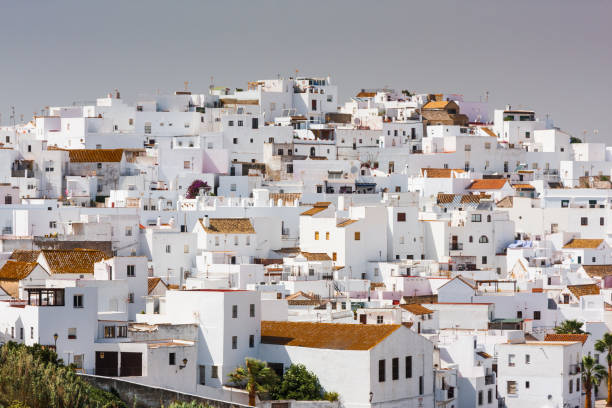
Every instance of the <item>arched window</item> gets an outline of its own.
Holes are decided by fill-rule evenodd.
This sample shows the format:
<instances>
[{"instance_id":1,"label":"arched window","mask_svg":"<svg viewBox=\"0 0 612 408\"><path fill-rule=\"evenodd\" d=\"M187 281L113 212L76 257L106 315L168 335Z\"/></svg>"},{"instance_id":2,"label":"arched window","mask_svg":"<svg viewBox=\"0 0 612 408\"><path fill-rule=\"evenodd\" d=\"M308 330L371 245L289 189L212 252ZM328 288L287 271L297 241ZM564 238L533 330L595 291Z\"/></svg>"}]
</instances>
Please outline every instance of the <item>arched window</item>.
<instances>
[{"instance_id":1,"label":"arched window","mask_svg":"<svg viewBox=\"0 0 612 408\"><path fill-rule=\"evenodd\" d=\"M487 237L488 236L482 235L479 239L479 243L488 243L489 241Z\"/></svg>"},{"instance_id":2,"label":"arched window","mask_svg":"<svg viewBox=\"0 0 612 408\"><path fill-rule=\"evenodd\" d=\"M491 215L489 215L491 214L487 215L487 222L491 222Z\"/></svg>"}]
</instances>

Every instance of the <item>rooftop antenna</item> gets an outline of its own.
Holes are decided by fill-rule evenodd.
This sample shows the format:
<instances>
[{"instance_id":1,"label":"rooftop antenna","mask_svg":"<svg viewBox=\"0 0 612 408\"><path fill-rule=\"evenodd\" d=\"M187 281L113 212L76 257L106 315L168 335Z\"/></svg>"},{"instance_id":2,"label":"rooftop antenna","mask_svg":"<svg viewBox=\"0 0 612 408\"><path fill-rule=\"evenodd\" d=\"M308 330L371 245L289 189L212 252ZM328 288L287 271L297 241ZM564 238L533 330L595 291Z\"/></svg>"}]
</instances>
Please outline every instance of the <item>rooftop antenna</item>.
<instances>
[{"instance_id":1,"label":"rooftop antenna","mask_svg":"<svg viewBox=\"0 0 612 408\"><path fill-rule=\"evenodd\" d=\"M11 106L10 115L10 123L13 125L11 126L15 126L15 107L13 106Z\"/></svg>"},{"instance_id":2,"label":"rooftop antenna","mask_svg":"<svg viewBox=\"0 0 612 408\"><path fill-rule=\"evenodd\" d=\"M488 102L489 96L489 91L485 91L485 102L489 103Z\"/></svg>"}]
</instances>

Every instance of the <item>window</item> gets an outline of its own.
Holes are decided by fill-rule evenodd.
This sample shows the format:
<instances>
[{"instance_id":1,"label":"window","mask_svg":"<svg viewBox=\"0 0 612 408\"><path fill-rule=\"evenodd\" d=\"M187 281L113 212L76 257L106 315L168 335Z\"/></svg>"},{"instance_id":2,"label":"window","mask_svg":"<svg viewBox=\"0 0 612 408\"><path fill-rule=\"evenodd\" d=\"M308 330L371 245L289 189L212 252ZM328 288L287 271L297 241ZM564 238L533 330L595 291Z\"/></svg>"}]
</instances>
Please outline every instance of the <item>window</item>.
<instances>
[{"instance_id":1,"label":"window","mask_svg":"<svg viewBox=\"0 0 612 408\"><path fill-rule=\"evenodd\" d=\"M541 318L541 312L539 311L534 311L533 316L534 320L540 320Z\"/></svg>"},{"instance_id":2,"label":"window","mask_svg":"<svg viewBox=\"0 0 612 408\"><path fill-rule=\"evenodd\" d=\"M484 399L483 391L481 390L479 390L478 393L478 406L483 405Z\"/></svg>"},{"instance_id":3,"label":"window","mask_svg":"<svg viewBox=\"0 0 612 408\"><path fill-rule=\"evenodd\" d=\"M258 118L252 118L252 129L258 129Z\"/></svg>"},{"instance_id":4,"label":"window","mask_svg":"<svg viewBox=\"0 0 612 408\"><path fill-rule=\"evenodd\" d=\"M5 204L12 204L12 196L8 195L6 195L5 198Z\"/></svg>"},{"instance_id":5,"label":"window","mask_svg":"<svg viewBox=\"0 0 612 408\"><path fill-rule=\"evenodd\" d=\"M23 340L24 336L24 328L22 328L24 327L20 328L20 339Z\"/></svg>"},{"instance_id":6,"label":"window","mask_svg":"<svg viewBox=\"0 0 612 408\"><path fill-rule=\"evenodd\" d=\"M187 254L191 251L190 250L189 245L184 245L184 253Z\"/></svg>"},{"instance_id":7,"label":"window","mask_svg":"<svg viewBox=\"0 0 612 408\"><path fill-rule=\"evenodd\" d=\"M234 235L234 245L237 246L239 245L239 238L237 234L235 237Z\"/></svg>"},{"instance_id":8,"label":"window","mask_svg":"<svg viewBox=\"0 0 612 408\"><path fill-rule=\"evenodd\" d=\"M130 277L135 277L135 265L127 265L127 276Z\"/></svg>"},{"instance_id":9,"label":"window","mask_svg":"<svg viewBox=\"0 0 612 408\"><path fill-rule=\"evenodd\" d=\"M152 126L151 127L151 122L145 122L144 127L144 133L147 134L151 134Z\"/></svg>"},{"instance_id":10,"label":"window","mask_svg":"<svg viewBox=\"0 0 612 408\"><path fill-rule=\"evenodd\" d=\"M525 364L530 364L530 356L531 355L527 354L525 356Z\"/></svg>"},{"instance_id":11,"label":"window","mask_svg":"<svg viewBox=\"0 0 612 408\"><path fill-rule=\"evenodd\" d=\"M481 261L482 264L487 264L487 256L482 256Z\"/></svg>"},{"instance_id":12,"label":"window","mask_svg":"<svg viewBox=\"0 0 612 408\"><path fill-rule=\"evenodd\" d=\"M422 395L424 392L424 380L423 376L419 376L419 395Z\"/></svg>"},{"instance_id":13,"label":"window","mask_svg":"<svg viewBox=\"0 0 612 408\"><path fill-rule=\"evenodd\" d=\"M169 361L169 365L176 365L176 353L172 352L167 356L169 356L168 363Z\"/></svg>"},{"instance_id":14,"label":"window","mask_svg":"<svg viewBox=\"0 0 612 408\"><path fill-rule=\"evenodd\" d=\"M604 217L600 217L600 226L604 226L605 225L605 221Z\"/></svg>"},{"instance_id":15,"label":"window","mask_svg":"<svg viewBox=\"0 0 612 408\"><path fill-rule=\"evenodd\" d=\"M412 378L412 356L406 356L405 359L405 377L408 378Z\"/></svg>"},{"instance_id":16,"label":"window","mask_svg":"<svg viewBox=\"0 0 612 408\"><path fill-rule=\"evenodd\" d=\"M249 348L254 348L255 340L255 336L253 335L249 335Z\"/></svg>"},{"instance_id":17,"label":"window","mask_svg":"<svg viewBox=\"0 0 612 408\"><path fill-rule=\"evenodd\" d=\"M377 316L377 324L383 324L384 318L382 315L378 315L380 316Z\"/></svg>"},{"instance_id":18,"label":"window","mask_svg":"<svg viewBox=\"0 0 612 408\"><path fill-rule=\"evenodd\" d=\"M56 227L57 229L57 225L56 221L50 221L49 224L49 228L55 229Z\"/></svg>"},{"instance_id":19,"label":"window","mask_svg":"<svg viewBox=\"0 0 612 408\"><path fill-rule=\"evenodd\" d=\"M230 187L230 191L234 192L237 191L237 185L235 184L231 184Z\"/></svg>"},{"instance_id":20,"label":"window","mask_svg":"<svg viewBox=\"0 0 612 408\"><path fill-rule=\"evenodd\" d=\"M515 355L513 354L509 354L508 357L508 366L510 367L514 367L515 365Z\"/></svg>"},{"instance_id":21,"label":"window","mask_svg":"<svg viewBox=\"0 0 612 408\"><path fill-rule=\"evenodd\" d=\"M118 330L117 337L124 338L128 337L127 336L127 326L118 326L117 329Z\"/></svg>"},{"instance_id":22,"label":"window","mask_svg":"<svg viewBox=\"0 0 612 408\"><path fill-rule=\"evenodd\" d=\"M487 395L487 401L490 405L492 403L493 397L492 389L489 389Z\"/></svg>"},{"instance_id":23,"label":"window","mask_svg":"<svg viewBox=\"0 0 612 408\"><path fill-rule=\"evenodd\" d=\"M406 213L404 212L398 212L397 215L397 221L400 222L405 222L406 220Z\"/></svg>"},{"instance_id":24,"label":"window","mask_svg":"<svg viewBox=\"0 0 612 408\"><path fill-rule=\"evenodd\" d=\"M237 318L238 316L238 305L233 305L232 308L232 318Z\"/></svg>"},{"instance_id":25,"label":"window","mask_svg":"<svg viewBox=\"0 0 612 408\"><path fill-rule=\"evenodd\" d=\"M237 138L233 138L233 144L238 144L238 139Z\"/></svg>"},{"instance_id":26,"label":"window","mask_svg":"<svg viewBox=\"0 0 612 408\"><path fill-rule=\"evenodd\" d=\"M392 361L392 380L398 380L399 378L399 358L393 358Z\"/></svg>"},{"instance_id":27,"label":"window","mask_svg":"<svg viewBox=\"0 0 612 408\"><path fill-rule=\"evenodd\" d=\"M467 144L465 145L464 146L464 150L467 151L471 151L471 145Z\"/></svg>"},{"instance_id":28,"label":"window","mask_svg":"<svg viewBox=\"0 0 612 408\"><path fill-rule=\"evenodd\" d=\"M518 394L517 393L517 386L516 381L507 381L507 394L512 395Z\"/></svg>"},{"instance_id":29,"label":"window","mask_svg":"<svg viewBox=\"0 0 612 408\"><path fill-rule=\"evenodd\" d=\"M482 235L479 239L479 243L488 243L489 241L488 242L488 237L484 235Z\"/></svg>"},{"instance_id":30,"label":"window","mask_svg":"<svg viewBox=\"0 0 612 408\"><path fill-rule=\"evenodd\" d=\"M319 240L319 232L317 231L315 231L314 235L314 239L317 240Z\"/></svg>"},{"instance_id":31,"label":"window","mask_svg":"<svg viewBox=\"0 0 612 408\"><path fill-rule=\"evenodd\" d=\"M470 235L468 239L469 243L472 243L473 241L473 236Z\"/></svg>"},{"instance_id":32,"label":"window","mask_svg":"<svg viewBox=\"0 0 612 408\"><path fill-rule=\"evenodd\" d=\"M580 390L580 378L576 378L576 391L579 392Z\"/></svg>"},{"instance_id":33,"label":"window","mask_svg":"<svg viewBox=\"0 0 612 408\"><path fill-rule=\"evenodd\" d=\"M569 200L561 200L561 207L564 208L568 208L569 206Z\"/></svg>"},{"instance_id":34,"label":"window","mask_svg":"<svg viewBox=\"0 0 612 408\"><path fill-rule=\"evenodd\" d=\"M73 298L73 308L83 308L83 295L74 295Z\"/></svg>"},{"instance_id":35,"label":"window","mask_svg":"<svg viewBox=\"0 0 612 408\"><path fill-rule=\"evenodd\" d=\"M204 369L207 368L203 365L199 365L198 368L198 372L199 384L204 385L205 385L205 374L206 370Z\"/></svg>"},{"instance_id":36,"label":"window","mask_svg":"<svg viewBox=\"0 0 612 408\"><path fill-rule=\"evenodd\" d=\"M379 382L384 382L385 380L385 360L383 359L381 360L379 360L378 369L379 373L378 371Z\"/></svg>"},{"instance_id":37,"label":"window","mask_svg":"<svg viewBox=\"0 0 612 408\"><path fill-rule=\"evenodd\" d=\"M238 125L240 127L244 126L243 125L243 121L242 120L238 120L237 126Z\"/></svg>"},{"instance_id":38,"label":"window","mask_svg":"<svg viewBox=\"0 0 612 408\"><path fill-rule=\"evenodd\" d=\"M587 226L588 224L588 217L581 217L581 225L583 226Z\"/></svg>"},{"instance_id":39,"label":"window","mask_svg":"<svg viewBox=\"0 0 612 408\"><path fill-rule=\"evenodd\" d=\"M489 213L487 216L487 222L491 222L491 216Z\"/></svg>"},{"instance_id":40,"label":"window","mask_svg":"<svg viewBox=\"0 0 612 408\"><path fill-rule=\"evenodd\" d=\"M527 381L525 383L525 388L528 389L530 388L530 383L531 382Z\"/></svg>"},{"instance_id":41,"label":"window","mask_svg":"<svg viewBox=\"0 0 612 408\"><path fill-rule=\"evenodd\" d=\"M530 132L528 131L526 132L525 133L525 138L529 139L530 137Z\"/></svg>"},{"instance_id":42,"label":"window","mask_svg":"<svg viewBox=\"0 0 612 408\"><path fill-rule=\"evenodd\" d=\"M481 214L472 214L471 217L471 221L474 222L481 222Z\"/></svg>"},{"instance_id":43,"label":"window","mask_svg":"<svg viewBox=\"0 0 612 408\"><path fill-rule=\"evenodd\" d=\"M237 349L237 336L232 336L232 349Z\"/></svg>"},{"instance_id":44,"label":"window","mask_svg":"<svg viewBox=\"0 0 612 408\"><path fill-rule=\"evenodd\" d=\"M104 329L104 338L114 338L115 336L115 326L105 326Z\"/></svg>"},{"instance_id":45,"label":"window","mask_svg":"<svg viewBox=\"0 0 612 408\"><path fill-rule=\"evenodd\" d=\"M171 245L166 245L165 250L166 253L171 253Z\"/></svg>"},{"instance_id":46,"label":"window","mask_svg":"<svg viewBox=\"0 0 612 408\"><path fill-rule=\"evenodd\" d=\"M132 304L133 302L134 304L134 293L132 292L131 291L128 295L128 303Z\"/></svg>"},{"instance_id":47,"label":"window","mask_svg":"<svg viewBox=\"0 0 612 408\"><path fill-rule=\"evenodd\" d=\"M228 126L234 126L234 122L235 121L232 120L228 121Z\"/></svg>"},{"instance_id":48,"label":"window","mask_svg":"<svg viewBox=\"0 0 612 408\"><path fill-rule=\"evenodd\" d=\"M69 328L68 331L68 339L77 339L77 328Z\"/></svg>"},{"instance_id":49,"label":"window","mask_svg":"<svg viewBox=\"0 0 612 408\"><path fill-rule=\"evenodd\" d=\"M250 304L250 317L255 317L255 304Z\"/></svg>"},{"instance_id":50,"label":"window","mask_svg":"<svg viewBox=\"0 0 612 408\"><path fill-rule=\"evenodd\" d=\"M360 232L356 231L354 234L354 239L357 241L361 240L360 239Z\"/></svg>"},{"instance_id":51,"label":"window","mask_svg":"<svg viewBox=\"0 0 612 408\"><path fill-rule=\"evenodd\" d=\"M212 366L211 369L211 378L218 378L218 366Z\"/></svg>"},{"instance_id":52,"label":"window","mask_svg":"<svg viewBox=\"0 0 612 408\"><path fill-rule=\"evenodd\" d=\"M246 237L246 245L249 246L250 246L250 237L248 234Z\"/></svg>"},{"instance_id":53,"label":"window","mask_svg":"<svg viewBox=\"0 0 612 408\"><path fill-rule=\"evenodd\" d=\"M484 145L484 146L486 150L490 150L491 148L491 143L487 142Z\"/></svg>"},{"instance_id":54,"label":"window","mask_svg":"<svg viewBox=\"0 0 612 408\"><path fill-rule=\"evenodd\" d=\"M184 161L184 169L190 169L191 165L190 161Z\"/></svg>"},{"instance_id":55,"label":"window","mask_svg":"<svg viewBox=\"0 0 612 408\"><path fill-rule=\"evenodd\" d=\"M325 237L326 240L329 240L330 238L330 232L326 232Z\"/></svg>"},{"instance_id":56,"label":"window","mask_svg":"<svg viewBox=\"0 0 612 408\"><path fill-rule=\"evenodd\" d=\"M30 332L30 338L33 339L34 339L34 327L29 328L31 329ZM76 331L75 333L75 339L76 337ZM22 331L22 330L23 329L19 330Z\"/></svg>"},{"instance_id":57,"label":"window","mask_svg":"<svg viewBox=\"0 0 612 408\"><path fill-rule=\"evenodd\" d=\"M573 381L571 378L569 381L569 393L573 393Z\"/></svg>"}]
</instances>

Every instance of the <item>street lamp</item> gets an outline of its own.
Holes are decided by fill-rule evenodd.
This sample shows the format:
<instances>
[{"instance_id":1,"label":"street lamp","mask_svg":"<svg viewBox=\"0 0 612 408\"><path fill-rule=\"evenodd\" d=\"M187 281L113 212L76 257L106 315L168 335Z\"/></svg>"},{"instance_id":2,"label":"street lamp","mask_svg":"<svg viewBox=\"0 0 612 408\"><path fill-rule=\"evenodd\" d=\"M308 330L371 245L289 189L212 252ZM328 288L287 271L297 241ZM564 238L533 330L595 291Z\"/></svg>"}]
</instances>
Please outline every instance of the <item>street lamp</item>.
<instances>
[{"instance_id":1,"label":"street lamp","mask_svg":"<svg viewBox=\"0 0 612 408\"><path fill-rule=\"evenodd\" d=\"M188 361L187 358L184 358L182 361L183 365L179 365L179 369L182 369L186 367Z\"/></svg>"},{"instance_id":2,"label":"street lamp","mask_svg":"<svg viewBox=\"0 0 612 408\"><path fill-rule=\"evenodd\" d=\"M57 333L56 332L53 336L54 340L54 345L56 351L57 349L57 343L58 337L59 337Z\"/></svg>"}]
</instances>

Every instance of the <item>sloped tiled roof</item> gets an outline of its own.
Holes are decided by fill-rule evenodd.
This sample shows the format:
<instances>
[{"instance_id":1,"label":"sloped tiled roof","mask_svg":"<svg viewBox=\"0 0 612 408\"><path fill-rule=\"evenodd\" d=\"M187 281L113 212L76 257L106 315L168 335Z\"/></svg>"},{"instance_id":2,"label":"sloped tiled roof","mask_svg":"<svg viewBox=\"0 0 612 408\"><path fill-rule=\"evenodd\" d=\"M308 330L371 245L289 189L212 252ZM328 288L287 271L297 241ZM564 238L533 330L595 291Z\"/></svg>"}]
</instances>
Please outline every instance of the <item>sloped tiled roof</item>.
<instances>
[{"instance_id":1,"label":"sloped tiled roof","mask_svg":"<svg viewBox=\"0 0 612 408\"><path fill-rule=\"evenodd\" d=\"M612 275L612 264L607 264L609 265L582 265L582 267L589 276L594 277L603 277Z\"/></svg>"},{"instance_id":2,"label":"sloped tiled roof","mask_svg":"<svg viewBox=\"0 0 612 408\"><path fill-rule=\"evenodd\" d=\"M311 216L323 211L328 208L331 203L332 202L316 202L311 209L307 210L300 214L301 215L307 216Z\"/></svg>"},{"instance_id":3,"label":"sloped tiled roof","mask_svg":"<svg viewBox=\"0 0 612 408\"><path fill-rule=\"evenodd\" d=\"M360 91L356 96L356 97L361 98L369 98L374 97L376 96L376 92L372 92Z\"/></svg>"},{"instance_id":4,"label":"sloped tiled roof","mask_svg":"<svg viewBox=\"0 0 612 408\"><path fill-rule=\"evenodd\" d=\"M450 102L451 101L431 101L426 103L426 104L422 106L422 109L445 109L446 107Z\"/></svg>"},{"instance_id":5,"label":"sloped tiled roof","mask_svg":"<svg viewBox=\"0 0 612 408\"><path fill-rule=\"evenodd\" d=\"M507 182L507 179L480 179L472 181L472 184L467 188L473 190L498 190L504 187Z\"/></svg>"},{"instance_id":6,"label":"sloped tiled roof","mask_svg":"<svg viewBox=\"0 0 612 408\"><path fill-rule=\"evenodd\" d=\"M479 351L475 353L477 354L477 355L485 359L488 359L493 357L489 354L483 351Z\"/></svg>"},{"instance_id":7,"label":"sloped tiled roof","mask_svg":"<svg viewBox=\"0 0 612 408\"><path fill-rule=\"evenodd\" d=\"M352 219L348 219L343 221L342 221L335 226L340 227L345 227L349 225L359 221L360 220Z\"/></svg>"},{"instance_id":8,"label":"sloped tiled roof","mask_svg":"<svg viewBox=\"0 0 612 408\"><path fill-rule=\"evenodd\" d=\"M499 208L513 208L513 197L511 196L507 196L505 197L496 203L496 206Z\"/></svg>"},{"instance_id":9,"label":"sloped tiled roof","mask_svg":"<svg viewBox=\"0 0 612 408\"><path fill-rule=\"evenodd\" d=\"M43 255L49 266L51 274L93 274L94 270L94 264L107 258L107 255L102 251L90 249L75 249L71 250L42 250Z\"/></svg>"},{"instance_id":10,"label":"sloped tiled roof","mask_svg":"<svg viewBox=\"0 0 612 408\"><path fill-rule=\"evenodd\" d=\"M565 249L594 249L598 247L603 241L603 239L572 239L562 247Z\"/></svg>"},{"instance_id":11,"label":"sloped tiled roof","mask_svg":"<svg viewBox=\"0 0 612 408\"><path fill-rule=\"evenodd\" d=\"M451 178L453 172L458 173L462 173L466 172L462 169L457 169L435 168L421 168L421 173L423 177L430 178Z\"/></svg>"},{"instance_id":12,"label":"sloped tiled roof","mask_svg":"<svg viewBox=\"0 0 612 408\"><path fill-rule=\"evenodd\" d=\"M431 314L434 312L433 311L419 304L404 304L400 305L400 307L405 310L415 315L424 315Z\"/></svg>"},{"instance_id":13,"label":"sloped tiled roof","mask_svg":"<svg viewBox=\"0 0 612 408\"><path fill-rule=\"evenodd\" d=\"M163 285L167 287L167 286L160 277L149 277L148 280L148 294L152 294L151 293L157 286L157 285L161 283Z\"/></svg>"},{"instance_id":14,"label":"sloped tiled roof","mask_svg":"<svg viewBox=\"0 0 612 408\"><path fill-rule=\"evenodd\" d=\"M375 325L296 322L274 321L261 321L261 343L324 349L345 350L368 350L374 347L398 329L401 325L389 325L379 324Z\"/></svg>"},{"instance_id":15,"label":"sloped tiled roof","mask_svg":"<svg viewBox=\"0 0 612 408\"><path fill-rule=\"evenodd\" d=\"M576 342L579 341L583 344L588 340L588 334L559 334L553 333L551 334L546 334L544 341L572 341Z\"/></svg>"},{"instance_id":16,"label":"sloped tiled roof","mask_svg":"<svg viewBox=\"0 0 612 408\"><path fill-rule=\"evenodd\" d=\"M210 227L205 227L202 219L199 220L202 226L207 233L236 234L254 234L255 232L254 228L249 218L209 218Z\"/></svg>"},{"instance_id":17,"label":"sloped tiled roof","mask_svg":"<svg viewBox=\"0 0 612 408\"><path fill-rule=\"evenodd\" d=\"M21 280L27 277L32 271L36 267L37 263L35 262L26 262L11 260L9 259L0 269L0 279L5 280Z\"/></svg>"},{"instance_id":18,"label":"sloped tiled roof","mask_svg":"<svg viewBox=\"0 0 612 408\"><path fill-rule=\"evenodd\" d=\"M486 127L481 127L482 130L488 135L496 138L497 136L490 128Z\"/></svg>"},{"instance_id":19,"label":"sloped tiled roof","mask_svg":"<svg viewBox=\"0 0 612 408\"><path fill-rule=\"evenodd\" d=\"M581 284L579 285L568 285L567 288L576 298L580 298L581 296L592 295L600 295L600 287L595 284Z\"/></svg>"},{"instance_id":20,"label":"sloped tiled roof","mask_svg":"<svg viewBox=\"0 0 612 408\"><path fill-rule=\"evenodd\" d=\"M6 294L15 299L19 298L19 281L15 280L6 280L0 279L0 289L4 291Z\"/></svg>"},{"instance_id":21,"label":"sloped tiled roof","mask_svg":"<svg viewBox=\"0 0 612 408\"><path fill-rule=\"evenodd\" d=\"M299 253L309 261L330 261L331 259L328 254L324 253L320 253L304 252L303 251Z\"/></svg>"},{"instance_id":22,"label":"sloped tiled roof","mask_svg":"<svg viewBox=\"0 0 612 408\"><path fill-rule=\"evenodd\" d=\"M9 258L18 261L31 263L36 262L41 252L40 250L14 250Z\"/></svg>"},{"instance_id":23,"label":"sloped tiled roof","mask_svg":"<svg viewBox=\"0 0 612 408\"><path fill-rule=\"evenodd\" d=\"M536 188L529 184L514 184L511 186L515 189L520 190L536 190L534 189Z\"/></svg>"},{"instance_id":24,"label":"sloped tiled roof","mask_svg":"<svg viewBox=\"0 0 612 408\"><path fill-rule=\"evenodd\" d=\"M70 162L75 163L100 162L120 162L122 158L123 154L123 149L77 149L73 150L69 150L69 156Z\"/></svg>"},{"instance_id":25,"label":"sloped tiled roof","mask_svg":"<svg viewBox=\"0 0 612 408\"><path fill-rule=\"evenodd\" d=\"M295 300L301 297L303 297L309 300L313 300L317 298L315 295L306 293L302 291L299 291L295 293L285 297L286 300Z\"/></svg>"}]
</instances>

